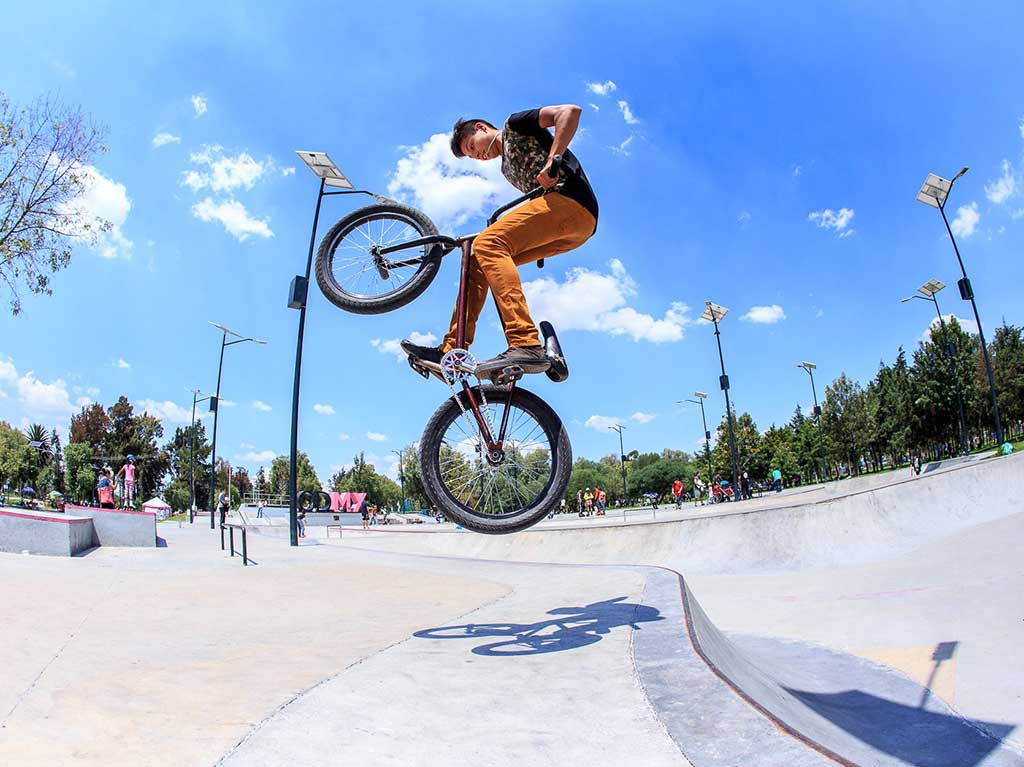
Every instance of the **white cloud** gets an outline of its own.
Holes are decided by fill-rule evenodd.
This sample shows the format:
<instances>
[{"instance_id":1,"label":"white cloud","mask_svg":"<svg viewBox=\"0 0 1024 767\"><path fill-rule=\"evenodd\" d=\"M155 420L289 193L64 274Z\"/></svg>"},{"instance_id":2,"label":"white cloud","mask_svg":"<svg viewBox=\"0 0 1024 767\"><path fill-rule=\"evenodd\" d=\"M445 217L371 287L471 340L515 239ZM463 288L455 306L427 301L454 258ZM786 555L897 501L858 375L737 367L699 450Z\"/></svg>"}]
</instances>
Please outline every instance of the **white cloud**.
<instances>
[{"instance_id":1,"label":"white cloud","mask_svg":"<svg viewBox=\"0 0 1024 767\"><path fill-rule=\"evenodd\" d=\"M1024 139L1024 117L1020 117L1018 125L1019 131L1022 139Z\"/></svg>"},{"instance_id":2,"label":"white cloud","mask_svg":"<svg viewBox=\"0 0 1024 767\"><path fill-rule=\"evenodd\" d=\"M598 112L600 111L600 107L598 105L591 102L591 103L587 104L594 110L592 111Z\"/></svg>"},{"instance_id":3,"label":"white cloud","mask_svg":"<svg viewBox=\"0 0 1024 767\"><path fill-rule=\"evenodd\" d=\"M404 362L407 357L406 353L401 349L400 343L400 339L390 339L386 340L378 339L373 339L369 342L373 347L377 348L381 353L394 355L397 361ZM408 340L417 345L424 346L436 345L437 337L432 333L420 333L415 331L408 334Z\"/></svg>"},{"instance_id":4,"label":"white cloud","mask_svg":"<svg viewBox=\"0 0 1024 767\"><path fill-rule=\"evenodd\" d=\"M622 423L623 419L614 416L592 415L585 421L584 426L600 432L606 431L612 426L617 425Z\"/></svg>"},{"instance_id":5,"label":"white cloud","mask_svg":"<svg viewBox=\"0 0 1024 767\"><path fill-rule=\"evenodd\" d=\"M194 164L200 166L200 170L188 170L183 175L181 184L196 192L207 187L215 192L230 192L240 188L248 190L273 166L273 160L258 161L246 152L241 152L234 156L226 155L221 145L204 145L201 150L190 155L190 161Z\"/></svg>"},{"instance_id":6,"label":"white cloud","mask_svg":"<svg viewBox=\"0 0 1024 767\"><path fill-rule=\"evenodd\" d=\"M606 96L617 90L617 85L612 81L608 80L603 83L591 82L585 83L587 90L592 93L599 96Z\"/></svg>"},{"instance_id":7,"label":"white cloud","mask_svg":"<svg viewBox=\"0 0 1024 767\"><path fill-rule=\"evenodd\" d=\"M259 400L254 400L252 403L252 407L260 411L264 412L268 412L272 410L271 406Z\"/></svg>"},{"instance_id":8,"label":"white cloud","mask_svg":"<svg viewBox=\"0 0 1024 767\"><path fill-rule=\"evenodd\" d=\"M752 218L751 214L747 211L741 211L737 217L737 222L743 225L747 224Z\"/></svg>"},{"instance_id":9,"label":"white cloud","mask_svg":"<svg viewBox=\"0 0 1024 767\"><path fill-rule=\"evenodd\" d=\"M947 314L942 316L948 327L954 319L964 331L971 334L977 335L978 331L977 322L972 319L957 317L953 314ZM940 326L939 317L934 317L918 338L922 342L928 342L931 338L932 330Z\"/></svg>"},{"instance_id":10,"label":"white cloud","mask_svg":"<svg viewBox=\"0 0 1024 767\"><path fill-rule=\"evenodd\" d=\"M1014 221L1024 217L1024 207L1016 210L1011 213L1011 217Z\"/></svg>"},{"instance_id":11,"label":"white cloud","mask_svg":"<svg viewBox=\"0 0 1024 767\"><path fill-rule=\"evenodd\" d=\"M1002 176L995 181L985 185L984 189L986 196L990 202L997 204L1001 204L1015 192L1016 185L1016 181L1011 163L1005 159L1002 162Z\"/></svg>"},{"instance_id":12,"label":"white cloud","mask_svg":"<svg viewBox=\"0 0 1024 767\"><path fill-rule=\"evenodd\" d=\"M191 103L195 112L195 116L199 117L206 113L208 106L206 97L202 94L196 94L191 97Z\"/></svg>"},{"instance_id":13,"label":"white cloud","mask_svg":"<svg viewBox=\"0 0 1024 767\"><path fill-rule=\"evenodd\" d=\"M264 463L271 462L276 456L275 452L271 450L258 451L251 451L242 455L236 455L234 460L244 463Z\"/></svg>"},{"instance_id":14,"label":"white cloud","mask_svg":"<svg viewBox=\"0 0 1024 767\"><path fill-rule=\"evenodd\" d=\"M114 367L121 369L131 369L131 364L126 361L122 358L120 358L112 363Z\"/></svg>"},{"instance_id":15,"label":"white cloud","mask_svg":"<svg viewBox=\"0 0 1024 767\"><path fill-rule=\"evenodd\" d=\"M40 381L31 371L19 376L13 361L0 359L0 389L5 400L9 398L7 388L15 395L16 411L23 423L36 422L49 426L56 425L63 438L66 434L66 425L71 416L77 413L79 407L71 402L66 382L59 378L49 382Z\"/></svg>"},{"instance_id":16,"label":"white cloud","mask_svg":"<svg viewBox=\"0 0 1024 767\"><path fill-rule=\"evenodd\" d=\"M224 407L233 407L238 406L236 402L228 400L224 398L220 398L220 405Z\"/></svg>"},{"instance_id":17,"label":"white cloud","mask_svg":"<svg viewBox=\"0 0 1024 767\"><path fill-rule=\"evenodd\" d=\"M218 203L209 197L205 197L201 202L192 205L192 211L194 216L205 222L216 221L220 222L228 232L240 242L244 242L251 234L264 238L272 237L273 233L269 226L269 218L261 220L251 217L243 204L236 200L229 200Z\"/></svg>"},{"instance_id":18,"label":"white cloud","mask_svg":"<svg viewBox=\"0 0 1024 767\"><path fill-rule=\"evenodd\" d=\"M181 143L181 138L170 133L166 132L160 132L155 135L152 140L152 145L155 149L172 143L179 144Z\"/></svg>"},{"instance_id":19,"label":"white cloud","mask_svg":"<svg viewBox=\"0 0 1024 767\"><path fill-rule=\"evenodd\" d=\"M838 212L827 208L820 211L812 212L808 214L808 220L814 222L820 228L833 229L842 237L848 236L853 233L852 229L845 232L856 212L852 209L843 207Z\"/></svg>"},{"instance_id":20,"label":"white cloud","mask_svg":"<svg viewBox=\"0 0 1024 767\"><path fill-rule=\"evenodd\" d=\"M957 215L953 222L951 222L950 227L954 235L960 236L966 238L971 236L975 231L980 218L978 210L978 206L976 202L972 202L965 206L960 206L957 210Z\"/></svg>"},{"instance_id":21,"label":"white cloud","mask_svg":"<svg viewBox=\"0 0 1024 767\"><path fill-rule=\"evenodd\" d=\"M563 283L547 277L523 283L523 289L534 317L550 321L559 331L582 330L629 336L635 341L647 341L657 343L677 341L683 338L685 327L693 322L688 316L689 307L684 303L674 302L661 319L639 312L626 304L628 299L637 295L637 285L617 258L609 261L610 273L599 273L580 267L570 268Z\"/></svg>"},{"instance_id":22,"label":"white cloud","mask_svg":"<svg viewBox=\"0 0 1024 767\"><path fill-rule=\"evenodd\" d=\"M630 147L634 139L634 135L631 135L625 139L622 143L616 146L611 146L610 149L614 152L626 156L631 156L631 152Z\"/></svg>"},{"instance_id":23,"label":"white cloud","mask_svg":"<svg viewBox=\"0 0 1024 767\"><path fill-rule=\"evenodd\" d=\"M324 415L331 415L335 414L335 410L332 405L327 404L323 404L317 403L313 405L314 411L319 414Z\"/></svg>"},{"instance_id":24,"label":"white cloud","mask_svg":"<svg viewBox=\"0 0 1024 767\"><path fill-rule=\"evenodd\" d=\"M74 201L58 209L59 213L76 217L84 226L72 229L76 236L90 236L90 230L85 229L84 224L90 225L92 234L96 232L104 222L110 222L110 230L96 235L93 247L102 258L131 258L134 244L123 235L121 228L125 224L131 205L125 186L106 177L93 166L86 165L75 168L82 181L84 193Z\"/></svg>"},{"instance_id":25,"label":"white cloud","mask_svg":"<svg viewBox=\"0 0 1024 767\"><path fill-rule=\"evenodd\" d=\"M366 437L372 441L383 442L388 440L388 437L383 434L374 432L366 431Z\"/></svg>"},{"instance_id":26,"label":"white cloud","mask_svg":"<svg viewBox=\"0 0 1024 767\"><path fill-rule=\"evenodd\" d=\"M794 165L792 169L792 175L795 177L799 177L802 173L802 166L798 165Z\"/></svg>"},{"instance_id":27,"label":"white cloud","mask_svg":"<svg viewBox=\"0 0 1024 767\"><path fill-rule=\"evenodd\" d=\"M244 450L251 450L255 448L255 445L250 443L240 443L239 447Z\"/></svg>"},{"instance_id":28,"label":"white cloud","mask_svg":"<svg viewBox=\"0 0 1024 767\"><path fill-rule=\"evenodd\" d=\"M285 177L292 176L294 175L296 170L295 167L290 166L288 167L281 168L281 175Z\"/></svg>"},{"instance_id":29,"label":"white cloud","mask_svg":"<svg viewBox=\"0 0 1024 767\"><path fill-rule=\"evenodd\" d=\"M349 441L351 438L350 434L345 433L341 433L338 437L340 441Z\"/></svg>"},{"instance_id":30,"label":"white cloud","mask_svg":"<svg viewBox=\"0 0 1024 767\"><path fill-rule=\"evenodd\" d=\"M627 101L623 100L618 100L618 106L623 117L623 118L627 124L634 125L640 122L635 116L631 110Z\"/></svg>"},{"instance_id":31,"label":"white cloud","mask_svg":"<svg viewBox=\"0 0 1024 767\"><path fill-rule=\"evenodd\" d=\"M147 399L141 399L136 402L136 410L145 412L163 421L175 423L190 423L192 415L191 408L179 405L171 401L158 401ZM205 410L201 412L197 409L197 419L210 414Z\"/></svg>"},{"instance_id":32,"label":"white cloud","mask_svg":"<svg viewBox=\"0 0 1024 767\"><path fill-rule=\"evenodd\" d=\"M787 318L782 307L778 305L771 305L769 306L753 306L746 314L742 315L740 319L760 324L774 324Z\"/></svg>"},{"instance_id":33,"label":"white cloud","mask_svg":"<svg viewBox=\"0 0 1024 767\"><path fill-rule=\"evenodd\" d=\"M630 416L630 420L642 424L648 423L656 418L656 415L651 413L646 413L638 411Z\"/></svg>"},{"instance_id":34,"label":"white cloud","mask_svg":"<svg viewBox=\"0 0 1024 767\"><path fill-rule=\"evenodd\" d=\"M451 154L448 134L436 134L419 146L403 147L407 154L398 161L388 186L388 194L398 199L403 199L424 212L443 231L450 231L458 228L474 217L479 217L520 194L502 176L499 161L482 162L465 158L456 158Z\"/></svg>"}]
</instances>

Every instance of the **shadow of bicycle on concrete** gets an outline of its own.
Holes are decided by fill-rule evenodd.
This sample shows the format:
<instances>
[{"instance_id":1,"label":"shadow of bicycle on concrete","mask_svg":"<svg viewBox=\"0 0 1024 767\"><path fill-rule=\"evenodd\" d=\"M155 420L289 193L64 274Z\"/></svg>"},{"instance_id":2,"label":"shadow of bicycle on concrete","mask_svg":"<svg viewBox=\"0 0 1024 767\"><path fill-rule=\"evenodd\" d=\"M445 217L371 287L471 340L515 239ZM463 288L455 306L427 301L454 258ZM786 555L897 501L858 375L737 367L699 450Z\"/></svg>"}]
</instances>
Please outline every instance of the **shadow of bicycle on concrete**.
<instances>
[{"instance_id":1,"label":"shadow of bicycle on concrete","mask_svg":"<svg viewBox=\"0 0 1024 767\"><path fill-rule=\"evenodd\" d=\"M641 623L665 620L656 608L624 601L628 598L623 596L578 607L561 607L550 610L546 613L556 617L528 624L509 623L468 624L425 629L414 633L415 637L423 639L499 639L472 648L474 654L495 657L525 656L578 649L598 642L615 628L626 627L639 630Z\"/></svg>"}]
</instances>

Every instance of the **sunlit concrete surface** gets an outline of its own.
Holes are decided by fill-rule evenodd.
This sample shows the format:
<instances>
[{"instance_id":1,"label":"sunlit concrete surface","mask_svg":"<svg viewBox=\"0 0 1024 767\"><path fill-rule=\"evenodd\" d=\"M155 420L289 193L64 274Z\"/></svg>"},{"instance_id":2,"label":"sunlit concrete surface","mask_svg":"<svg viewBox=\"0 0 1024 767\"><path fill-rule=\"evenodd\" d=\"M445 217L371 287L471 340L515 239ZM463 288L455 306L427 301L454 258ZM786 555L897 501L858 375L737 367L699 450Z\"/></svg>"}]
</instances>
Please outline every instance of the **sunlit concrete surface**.
<instances>
[{"instance_id":1,"label":"sunlit concrete surface","mask_svg":"<svg viewBox=\"0 0 1024 767\"><path fill-rule=\"evenodd\" d=\"M158 525L162 546L150 549L101 548L71 559L0 554L0 764L193 765L554 763L682 765L1024 765L1021 543L1024 539L1024 462L1015 457L950 463L914 477L895 473L784 493L741 504L583 520L555 518L516 536L484 537L439 524L344 531L342 538L310 538L294 549L264 525L249 532L250 567L220 550L219 537L204 526Z\"/></svg>"}]
</instances>

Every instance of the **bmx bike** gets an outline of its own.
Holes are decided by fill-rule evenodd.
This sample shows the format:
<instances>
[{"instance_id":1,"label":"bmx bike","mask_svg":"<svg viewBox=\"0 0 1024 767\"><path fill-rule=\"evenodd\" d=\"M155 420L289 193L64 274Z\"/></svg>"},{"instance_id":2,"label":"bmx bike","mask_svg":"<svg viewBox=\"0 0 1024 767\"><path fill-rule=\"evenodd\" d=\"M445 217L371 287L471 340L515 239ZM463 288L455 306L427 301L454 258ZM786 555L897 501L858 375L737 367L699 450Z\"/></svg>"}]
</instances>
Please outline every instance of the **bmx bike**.
<instances>
[{"instance_id":1,"label":"bmx bike","mask_svg":"<svg viewBox=\"0 0 1024 767\"><path fill-rule=\"evenodd\" d=\"M358 209L337 222L324 236L317 252L315 271L319 287L329 301L345 311L360 314L383 314L408 304L424 292L437 274L442 257L455 250L461 250L461 270L457 304L457 346L442 357L440 369L428 368L411 356L408 363L425 378L436 377L449 387L451 395L430 418L419 444L420 472L426 495L450 520L478 533L507 534L529 527L557 506L568 485L572 463L571 444L559 416L538 395L517 386L525 371L514 365L487 374L488 382L476 375L476 361L465 347L469 271L475 234L453 237L442 235L422 211L390 201ZM547 321L540 323L548 369L543 371L554 382L568 378L568 368L554 329ZM539 187L497 209L488 220L488 227L511 208L547 193ZM556 177L562 158L555 157L549 172Z\"/></svg>"}]
</instances>

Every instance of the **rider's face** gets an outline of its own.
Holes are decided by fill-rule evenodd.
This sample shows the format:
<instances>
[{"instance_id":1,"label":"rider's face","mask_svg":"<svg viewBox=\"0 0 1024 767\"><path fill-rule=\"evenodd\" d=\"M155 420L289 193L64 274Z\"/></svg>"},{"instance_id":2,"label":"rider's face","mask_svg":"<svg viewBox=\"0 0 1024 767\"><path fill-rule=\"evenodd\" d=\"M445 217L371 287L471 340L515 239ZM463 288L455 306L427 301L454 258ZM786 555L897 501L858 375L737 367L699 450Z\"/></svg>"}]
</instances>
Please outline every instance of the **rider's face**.
<instances>
[{"instance_id":1,"label":"rider's face","mask_svg":"<svg viewBox=\"0 0 1024 767\"><path fill-rule=\"evenodd\" d=\"M468 157L479 160L490 160L498 157L501 152L497 139L499 132L495 129L477 122L478 130L463 139L462 144L463 153Z\"/></svg>"}]
</instances>

